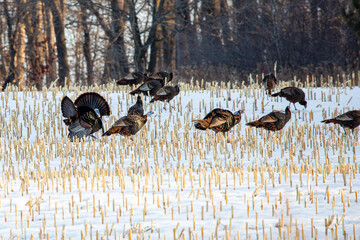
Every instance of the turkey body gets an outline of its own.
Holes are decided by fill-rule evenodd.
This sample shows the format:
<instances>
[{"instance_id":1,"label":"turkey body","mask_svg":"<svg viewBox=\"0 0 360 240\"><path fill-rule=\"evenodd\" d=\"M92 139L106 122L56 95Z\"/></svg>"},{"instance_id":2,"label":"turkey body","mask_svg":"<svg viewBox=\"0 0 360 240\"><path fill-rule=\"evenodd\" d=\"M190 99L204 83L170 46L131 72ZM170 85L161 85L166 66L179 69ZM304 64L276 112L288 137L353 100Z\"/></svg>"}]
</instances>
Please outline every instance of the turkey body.
<instances>
[{"instance_id":1,"label":"turkey body","mask_svg":"<svg viewBox=\"0 0 360 240\"><path fill-rule=\"evenodd\" d=\"M290 108L291 107L287 106L284 113L278 111L274 111L260 118L259 120L247 123L245 124L252 127L263 128L270 131L277 131L282 129L290 119L291 117L291 113Z\"/></svg>"},{"instance_id":2,"label":"turkey body","mask_svg":"<svg viewBox=\"0 0 360 240\"><path fill-rule=\"evenodd\" d=\"M344 128L344 129L347 128L352 130L353 132L354 130L354 129L360 125L360 110L351 110L353 111L349 111L335 117L335 118L323 120L322 122L325 123L331 123L338 124Z\"/></svg>"},{"instance_id":3,"label":"turkey body","mask_svg":"<svg viewBox=\"0 0 360 240\"><path fill-rule=\"evenodd\" d=\"M134 72L129 74L115 83L119 84L117 85L126 85L131 86L139 84L147 81L148 77L149 76L145 73L139 72Z\"/></svg>"},{"instance_id":4,"label":"turkey body","mask_svg":"<svg viewBox=\"0 0 360 240\"><path fill-rule=\"evenodd\" d=\"M107 116L111 113L109 105L103 97L97 93L92 92L88 92L80 95L74 102L66 96L62 99L61 106L62 113L64 118L64 122L68 127L69 132L68 137L72 140L76 138L82 138L90 135L104 128L101 120L102 116Z\"/></svg>"},{"instance_id":5,"label":"turkey body","mask_svg":"<svg viewBox=\"0 0 360 240\"><path fill-rule=\"evenodd\" d=\"M263 79L263 83L265 84L267 93L270 95L271 95L272 90L277 82L277 80L274 74L272 73L268 73L270 74L265 75Z\"/></svg>"},{"instance_id":6,"label":"turkey body","mask_svg":"<svg viewBox=\"0 0 360 240\"><path fill-rule=\"evenodd\" d=\"M171 100L176 96L179 94L180 90L178 85L174 86L176 87L170 86L166 86L158 90L155 95L151 100L150 102L159 101L165 101L169 102Z\"/></svg>"},{"instance_id":7,"label":"turkey body","mask_svg":"<svg viewBox=\"0 0 360 240\"><path fill-rule=\"evenodd\" d=\"M275 97L277 96L284 97L290 102L289 105L292 103L294 104L295 110L296 108L295 103L300 102L298 103L302 105L306 108L307 107L307 103L305 100L305 95L304 91L299 88L295 87L288 87L281 89L281 91L273 94L271 96Z\"/></svg>"},{"instance_id":8,"label":"turkey body","mask_svg":"<svg viewBox=\"0 0 360 240\"><path fill-rule=\"evenodd\" d=\"M220 132L227 132L237 124L240 122L243 111L238 111L233 114L231 111L223 109L217 108L216 108L206 115L203 119L199 120L195 120L195 125L194 125L196 129L203 130L210 129L217 133Z\"/></svg>"},{"instance_id":9,"label":"turkey body","mask_svg":"<svg viewBox=\"0 0 360 240\"><path fill-rule=\"evenodd\" d=\"M136 115L143 116L144 114L143 103L141 98L142 97L138 95L136 104L135 104L129 108L127 115Z\"/></svg>"},{"instance_id":10,"label":"turkey body","mask_svg":"<svg viewBox=\"0 0 360 240\"><path fill-rule=\"evenodd\" d=\"M152 112L150 112L145 115L141 116L137 115L131 115L125 116L119 119L111 126L109 130L108 130L102 135L104 136L108 136L114 134L119 134L123 136L130 136L134 135L144 126L147 121L148 116L152 115Z\"/></svg>"}]
</instances>

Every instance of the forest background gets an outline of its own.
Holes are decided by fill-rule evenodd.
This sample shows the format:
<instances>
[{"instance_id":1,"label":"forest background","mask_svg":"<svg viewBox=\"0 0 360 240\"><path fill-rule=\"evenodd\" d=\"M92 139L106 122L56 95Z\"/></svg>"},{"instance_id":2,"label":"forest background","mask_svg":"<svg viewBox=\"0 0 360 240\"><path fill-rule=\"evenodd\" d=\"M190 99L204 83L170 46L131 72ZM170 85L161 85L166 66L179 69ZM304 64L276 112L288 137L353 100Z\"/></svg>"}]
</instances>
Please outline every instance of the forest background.
<instances>
[{"instance_id":1,"label":"forest background","mask_svg":"<svg viewBox=\"0 0 360 240\"><path fill-rule=\"evenodd\" d=\"M53 85L63 86L67 84L88 85L109 83L119 79L131 71L155 72L160 70L173 71L178 81L190 81L190 79L210 81L247 81L249 74L260 74L274 71L281 80L289 80L295 76L301 81L311 78L320 81L329 77L335 81L342 81L343 76L350 75L359 79L360 59L360 0L229 0L12 0L0 1L0 83L3 90L11 83L21 88L32 87L39 89Z\"/></svg>"}]
</instances>

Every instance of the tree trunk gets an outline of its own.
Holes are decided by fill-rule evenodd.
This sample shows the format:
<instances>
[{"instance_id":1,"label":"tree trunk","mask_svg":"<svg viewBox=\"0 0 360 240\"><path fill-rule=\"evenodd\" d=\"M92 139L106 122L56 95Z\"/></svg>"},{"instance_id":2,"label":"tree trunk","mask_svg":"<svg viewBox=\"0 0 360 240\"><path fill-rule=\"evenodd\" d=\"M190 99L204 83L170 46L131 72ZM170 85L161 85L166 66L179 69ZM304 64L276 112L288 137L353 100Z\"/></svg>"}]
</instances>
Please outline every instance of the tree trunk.
<instances>
[{"instance_id":1,"label":"tree trunk","mask_svg":"<svg viewBox=\"0 0 360 240\"><path fill-rule=\"evenodd\" d=\"M112 49L114 49L115 56L113 56L112 60L112 64L114 67L113 78L120 79L121 75L126 75L129 71L128 61L126 55L124 39L124 33L126 26L126 22L124 21L124 17L122 12L125 8L124 0L111 0L112 18L112 23L115 35L115 39L112 40Z\"/></svg>"},{"instance_id":2,"label":"tree trunk","mask_svg":"<svg viewBox=\"0 0 360 240\"><path fill-rule=\"evenodd\" d=\"M55 81L57 76L56 73L56 67L55 40L55 35L53 22L53 18L51 10L49 7L45 7L45 34L46 38L45 45L46 50L45 51L45 60L47 68L46 81L46 85L48 88L51 84L51 83Z\"/></svg>"},{"instance_id":3,"label":"tree trunk","mask_svg":"<svg viewBox=\"0 0 360 240\"><path fill-rule=\"evenodd\" d=\"M219 22L220 18L220 0L202 0L201 15L202 20L201 25L201 31L202 39L201 43L202 49L202 53L207 60L212 63L216 64L222 61L223 49L221 42L220 33L220 26Z\"/></svg>"},{"instance_id":4,"label":"tree trunk","mask_svg":"<svg viewBox=\"0 0 360 240\"><path fill-rule=\"evenodd\" d=\"M25 78L25 57L26 55L25 50L26 46L25 42L26 34L26 29L25 25L23 21L18 21L17 32L16 41L17 49L15 63L15 70L17 78L18 85L21 90L25 88L26 83ZM20 4L24 4L24 0L20 0L19 2Z\"/></svg>"},{"instance_id":5,"label":"tree trunk","mask_svg":"<svg viewBox=\"0 0 360 240\"><path fill-rule=\"evenodd\" d=\"M94 84L93 77L93 62L91 56L91 47L90 49L91 43L90 32L87 21L88 17L87 9L82 5L80 5L81 15L81 23L83 31L83 51L86 63L87 79L87 83L88 85L92 85Z\"/></svg>"},{"instance_id":6,"label":"tree trunk","mask_svg":"<svg viewBox=\"0 0 360 240\"><path fill-rule=\"evenodd\" d=\"M70 77L69 70L67 50L66 45L64 25L64 6L62 5L60 0L50 0L46 3L48 3L51 9L53 16L53 20L55 32L58 60L58 65L59 85L61 86L65 86L65 81L70 81Z\"/></svg>"},{"instance_id":7,"label":"tree trunk","mask_svg":"<svg viewBox=\"0 0 360 240\"><path fill-rule=\"evenodd\" d=\"M43 23L42 12L42 2L36 0L32 0L32 6L29 10L29 14L26 19L27 19L26 29L28 40L28 45L29 67L29 72L28 83L29 87L35 86L37 89L41 89L43 84L43 78L45 74L45 61L44 48L45 44L44 37L42 30Z\"/></svg>"},{"instance_id":8,"label":"tree trunk","mask_svg":"<svg viewBox=\"0 0 360 240\"><path fill-rule=\"evenodd\" d=\"M190 30L190 17L189 6L188 0L176 0L176 24L177 28L176 35L176 67L179 68L191 62L190 57L189 43L188 34Z\"/></svg>"},{"instance_id":9,"label":"tree trunk","mask_svg":"<svg viewBox=\"0 0 360 240\"><path fill-rule=\"evenodd\" d=\"M111 28L108 26L100 13L91 0L78 0L78 2L89 10L94 14L105 33L109 39L110 43L110 47L106 54L106 60L104 74L104 78L117 79L129 72L129 65L127 59L125 48L124 37L123 35L125 28L126 23L123 19L123 13L125 9L124 0L111 0L112 24Z\"/></svg>"},{"instance_id":10,"label":"tree trunk","mask_svg":"<svg viewBox=\"0 0 360 240\"><path fill-rule=\"evenodd\" d=\"M160 17L163 11L164 0L153 0L152 7L152 24L150 28L149 33L143 44L141 37L142 33L140 31L138 20L138 14L135 8L135 0L125 0L128 6L129 12L129 19L131 31L134 43L134 60L136 71L144 71L146 64L146 54L148 49L156 39L157 25L161 23Z\"/></svg>"},{"instance_id":11,"label":"tree trunk","mask_svg":"<svg viewBox=\"0 0 360 240\"><path fill-rule=\"evenodd\" d=\"M8 73L3 86L2 89L4 91L8 84L12 84L14 80L16 75L15 72L15 63L16 53L15 46L16 42L15 39L16 35L16 31L13 31L13 27L14 21L11 17L9 12L7 0L4 0L4 12L6 19L8 30L9 47L10 51L10 62L9 66Z\"/></svg>"}]
</instances>

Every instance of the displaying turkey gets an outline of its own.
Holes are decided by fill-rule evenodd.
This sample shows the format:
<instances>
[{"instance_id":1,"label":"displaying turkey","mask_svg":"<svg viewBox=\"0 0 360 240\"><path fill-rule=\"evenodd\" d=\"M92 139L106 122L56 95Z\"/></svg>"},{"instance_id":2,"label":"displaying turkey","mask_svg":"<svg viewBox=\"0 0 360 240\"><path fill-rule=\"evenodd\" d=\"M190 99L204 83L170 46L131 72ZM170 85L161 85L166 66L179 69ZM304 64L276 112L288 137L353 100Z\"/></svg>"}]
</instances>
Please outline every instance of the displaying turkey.
<instances>
[{"instance_id":1,"label":"displaying turkey","mask_svg":"<svg viewBox=\"0 0 360 240\"><path fill-rule=\"evenodd\" d=\"M176 87L172 86L166 86L158 90L155 95L151 100L150 102L159 101L166 101L168 102L173 99L173 98L179 94L180 90L178 85L174 86Z\"/></svg>"},{"instance_id":2,"label":"displaying turkey","mask_svg":"<svg viewBox=\"0 0 360 240\"><path fill-rule=\"evenodd\" d=\"M131 86L139 84L147 81L148 77L147 73L138 72L134 72L129 74L115 83L119 84L117 85L127 85Z\"/></svg>"},{"instance_id":3,"label":"displaying turkey","mask_svg":"<svg viewBox=\"0 0 360 240\"><path fill-rule=\"evenodd\" d=\"M252 127L263 128L270 131L277 131L282 129L290 119L291 117L291 113L290 108L288 105L285 110L285 113L278 111L274 111L260 118L259 120L247 123L245 124Z\"/></svg>"},{"instance_id":4,"label":"displaying turkey","mask_svg":"<svg viewBox=\"0 0 360 240\"><path fill-rule=\"evenodd\" d=\"M125 116L116 121L110 128L110 129L105 132L102 136L107 136L118 133L119 134L123 136L129 136L134 135L144 126L147 121L147 118L153 114L150 110L146 115L141 116L137 115L131 115Z\"/></svg>"},{"instance_id":5,"label":"displaying turkey","mask_svg":"<svg viewBox=\"0 0 360 240\"><path fill-rule=\"evenodd\" d=\"M128 113L126 114L131 115L138 115L143 116L144 114L143 103L141 98L142 97L138 95L136 104L135 104L129 108Z\"/></svg>"},{"instance_id":6,"label":"displaying turkey","mask_svg":"<svg viewBox=\"0 0 360 240\"><path fill-rule=\"evenodd\" d=\"M69 132L68 137L72 140L75 138L82 138L86 136L90 136L94 133L101 129L104 131L102 121L102 116L107 116L111 113L109 105L103 97L97 93L93 92L88 92L80 95L74 102L66 96L62 99L61 104L61 108L64 119L64 122L68 127Z\"/></svg>"},{"instance_id":7,"label":"displaying turkey","mask_svg":"<svg viewBox=\"0 0 360 240\"><path fill-rule=\"evenodd\" d=\"M349 111L337 116L334 118L330 119L326 119L321 122L325 123L329 123L340 124L344 129L345 133L346 133L345 129L347 128L351 129L354 134L354 129L360 125L360 110L351 110L353 111Z\"/></svg>"},{"instance_id":8,"label":"displaying turkey","mask_svg":"<svg viewBox=\"0 0 360 240\"><path fill-rule=\"evenodd\" d=\"M129 93L132 95L136 94L140 94L142 93L146 95L155 96L156 92L160 89L165 85L165 82L170 82L173 78L173 74L171 73L163 72L159 72L155 74L154 74L149 77L148 81L139 86L139 87L131 92Z\"/></svg>"},{"instance_id":9,"label":"displaying turkey","mask_svg":"<svg viewBox=\"0 0 360 240\"><path fill-rule=\"evenodd\" d=\"M216 133L221 132L227 132L237 124L239 123L241 119L241 115L243 112L243 110L238 111L234 113L228 110L217 108L216 108L206 115L203 119L199 120L194 120L196 129L203 130L210 129L216 132Z\"/></svg>"},{"instance_id":10,"label":"displaying turkey","mask_svg":"<svg viewBox=\"0 0 360 240\"><path fill-rule=\"evenodd\" d=\"M275 97L277 96L284 97L290 102L289 105L289 107L291 103L293 103L296 110L297 110L295 104L296 103L298 102L306 108L307 107L307 103L305 100L305 95L304 91L296 87L288 87L281 89L281 91L277 93L272 94L271 96Z\"/></svg>"},{"instance_id":11,"label":"displaying turkey","mask_svg":"<svg viewBox=\"0 0 360 240\"><path fill-rule=\"evenodd\" d=\"M277 80L274 74L272 73L268 73L270 74L265 75L263 79L263 83L264 83L266 87L266 90L270 96L271 94L271 92L277 82Z\"/></svg>"}]
</instances>

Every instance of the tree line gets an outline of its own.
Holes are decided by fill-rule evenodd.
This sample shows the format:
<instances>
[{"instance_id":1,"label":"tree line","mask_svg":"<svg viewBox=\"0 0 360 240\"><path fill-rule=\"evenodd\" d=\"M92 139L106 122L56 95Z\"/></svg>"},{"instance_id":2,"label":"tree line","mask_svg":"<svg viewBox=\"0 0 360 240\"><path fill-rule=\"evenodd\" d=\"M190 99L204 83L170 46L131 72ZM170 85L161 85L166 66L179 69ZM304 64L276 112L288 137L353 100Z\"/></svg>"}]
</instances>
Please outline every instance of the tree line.
<instances>
[{"instance_id":1,"label":"tree line","mask_svg":"<svg viewBox=\"0 0 360 240\"><path fill-rule=\"evenodd\" d=\"M272 72L275 64L277 73L320 74L332 74L358 72L360 65L360 0L345 1L341 0L301 0L295 1L283 0L44 0L3 0L0 4L0 82L4 90L8 84L14 84L22 88L26 86L40 88L56 83L61 86L73 83L84 85L101 84L117 80L132 71L146 71L151 73L160 70L175 71L179 79L188 80L192 77L207 80L237 81L250 73Z\"/></svg>"}]
</instances>

